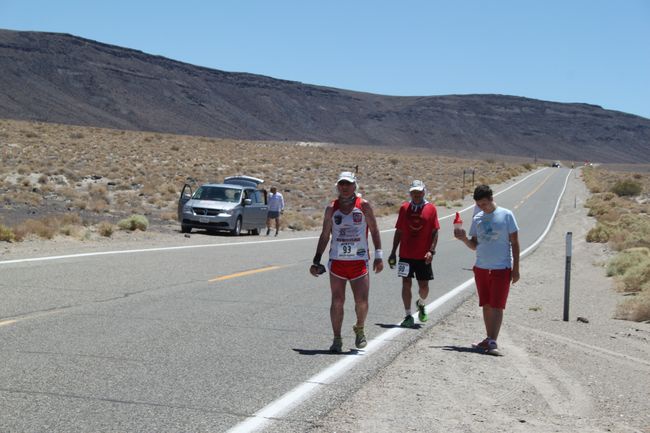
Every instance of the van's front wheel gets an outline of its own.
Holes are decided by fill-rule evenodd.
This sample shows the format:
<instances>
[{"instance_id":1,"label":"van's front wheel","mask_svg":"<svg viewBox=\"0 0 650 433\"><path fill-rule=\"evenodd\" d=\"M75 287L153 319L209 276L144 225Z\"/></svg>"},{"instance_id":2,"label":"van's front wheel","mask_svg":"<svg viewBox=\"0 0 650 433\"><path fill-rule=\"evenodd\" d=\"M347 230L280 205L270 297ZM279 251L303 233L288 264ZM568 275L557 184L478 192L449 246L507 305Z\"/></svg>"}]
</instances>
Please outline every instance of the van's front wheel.
<instances>
[{"instance_id":1,"label":"van's front wheel","mask_svg":"<svg viewBox=\"0 0 650 433\"><path fill-rule=\"evenodd\" d=\"M236 221L235 226L231 231L231 234L234 236L239 236L241 233L242 221L241 217L238 217Z\"/></svg>"}]
</instances>

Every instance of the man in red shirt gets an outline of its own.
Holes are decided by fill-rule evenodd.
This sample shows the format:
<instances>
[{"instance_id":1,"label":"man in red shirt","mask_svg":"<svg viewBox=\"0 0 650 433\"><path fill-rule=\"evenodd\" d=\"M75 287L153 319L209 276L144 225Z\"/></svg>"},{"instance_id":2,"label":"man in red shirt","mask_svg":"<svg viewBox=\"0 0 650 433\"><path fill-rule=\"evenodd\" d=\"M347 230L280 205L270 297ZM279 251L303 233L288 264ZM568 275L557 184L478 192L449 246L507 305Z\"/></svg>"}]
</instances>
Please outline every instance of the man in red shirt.
<instances>
[{"instance_id":1,"label":"man in red shirt","mask_svg":"<svg viewBox=\"0 0 650 433\"><path fill-rule=\"evenodd\" d=\"M419 289L419 299L415 302L420 322L426 322L428 318L425 307L425 301L429 292L429 281L434 279L431 263L437 246L439 225L436 207L425 199L426 190L423 182L415 179L410 186L411 201L403 203L400 209L396 224L392 250L389 259L389 265L393 268L396 263L396 250L399 245L398 277L402 277L402 295L406 316L401 323L402 327L415 327L415 321L411 313L412 289L412 279L415 275Z\"/></svg>"}]
</instances>

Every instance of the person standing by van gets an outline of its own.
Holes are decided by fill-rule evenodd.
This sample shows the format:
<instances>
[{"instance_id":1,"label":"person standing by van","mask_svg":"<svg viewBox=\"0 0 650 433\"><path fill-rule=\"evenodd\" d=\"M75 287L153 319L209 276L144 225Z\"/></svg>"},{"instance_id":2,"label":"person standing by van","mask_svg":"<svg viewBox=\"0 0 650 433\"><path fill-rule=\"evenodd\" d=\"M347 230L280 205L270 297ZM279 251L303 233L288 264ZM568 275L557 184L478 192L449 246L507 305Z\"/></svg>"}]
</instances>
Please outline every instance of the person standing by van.
<instances>
[{"instance_id":1,"label":"person standing by van","mask_svg":"<svg viewBox=\"0 0 650 433\"><path fill-rule=\"evenodd\" d=\"M271 229L271 221L274 220L275 222L275 236L278 236L280 225L280 216L283 212L285 205L283 197L281 193L277 192L277 188L273 185L270 189L270 193L268 197L268 210L266 223L267 227L266 235L269 236Z\"/></svg>"}]
</instances>

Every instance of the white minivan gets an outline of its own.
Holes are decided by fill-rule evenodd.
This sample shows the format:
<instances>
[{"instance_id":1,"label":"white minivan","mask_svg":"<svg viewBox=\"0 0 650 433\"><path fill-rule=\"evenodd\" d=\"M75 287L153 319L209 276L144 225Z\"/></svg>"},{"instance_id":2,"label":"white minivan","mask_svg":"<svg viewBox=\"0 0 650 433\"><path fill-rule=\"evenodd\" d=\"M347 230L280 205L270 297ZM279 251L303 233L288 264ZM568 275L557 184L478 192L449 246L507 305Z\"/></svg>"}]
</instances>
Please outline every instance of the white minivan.
<instances>
[{"instance_id":1,"label":"white minivan","mask_svg":"<svg viewBox=\"0 0 650 433\"><path fill-rule=\"evenodd\" d=\"M259 187L264 180L248 176L232 176L224 179L224 183L216 184L210 183L202 185L193 192L190 184L185 184L180 195L178 206L178 219L181 224L181 232L189 233L194 229L204 229L210 231L227 231L236 236L240 235L242 230L247 230L250 234L259 235L261 229L266 228L266 219L268 211L267 198L267 191Z\"/></svg>"}]
</instances>

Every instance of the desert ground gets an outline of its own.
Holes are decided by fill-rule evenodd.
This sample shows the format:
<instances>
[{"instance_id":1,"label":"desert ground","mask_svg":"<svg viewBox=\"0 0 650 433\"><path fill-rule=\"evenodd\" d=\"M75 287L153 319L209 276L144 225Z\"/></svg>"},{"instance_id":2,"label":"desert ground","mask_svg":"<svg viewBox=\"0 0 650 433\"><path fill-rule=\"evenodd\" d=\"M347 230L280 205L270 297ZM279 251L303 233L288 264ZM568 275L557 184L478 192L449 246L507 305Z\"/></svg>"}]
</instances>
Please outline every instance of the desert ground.
<instances>
[{"instance_id":1,"label":"desert ground","mask_svg":"<svg viewBox=\"0 0 650 433\"><path fill-rule=\"evenodd\" d=\"M372 202L378 216L392 214L404 198L404 192L412 179L419 178L428 185L429 199L443 206L454 206L471 189L471 182L499 183L536 166L534 159L503 159L492 155L457 157L436 155L427 150L378 147L336 146L324 143L286 142L257 142L106 129L8 120L0 120L0 191L2 202L1 224L14 228L27 219L40 220L68 214L68 220L59 222L54 231L44 232L50 238L63 233L82 239L91 239L97 236L97 225L103 221L110 223L134 214L146 215L151 224L151 229L163 229L176 219L178 197L184 184L198 185L208 182L220 182L226 176L244 174L265 179L267 188L275 184L288 202L282 225L289 230L304 230L319 226L323 209L334 194L334 182L339 171L357 169L361 193Z\"/></svg>"}]
</instances>

